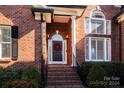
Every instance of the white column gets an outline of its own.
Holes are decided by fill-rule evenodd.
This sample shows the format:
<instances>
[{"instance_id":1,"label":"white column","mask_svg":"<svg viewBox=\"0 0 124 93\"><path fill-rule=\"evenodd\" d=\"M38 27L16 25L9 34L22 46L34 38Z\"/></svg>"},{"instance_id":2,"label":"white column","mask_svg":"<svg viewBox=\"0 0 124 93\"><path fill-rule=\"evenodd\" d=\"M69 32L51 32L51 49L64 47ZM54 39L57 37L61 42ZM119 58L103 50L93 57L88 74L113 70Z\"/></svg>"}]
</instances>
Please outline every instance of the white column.
<instances>
[{"instance_id":1,"label":"white column","mask_svg":"<svg viewBox=\"0 0 124 93\"><path fill-rule=\"evenodd\" d=\"M72 17L72 66L76 66L76 22L75 18L77 17L73 16Z\"/></svg>"},{"instance_id":2,"label":"white column","mask_svg":"<svg viewBox=\"0 0 124 93\"><path fill-rule=\"evenodd\" d=\"M0 44L0 58L2 58L2 44ZM2 32L0 28L0 34L2 37Z\"/></svg>"},{"instance_id":3,"label":"white column","mask_svg":"<svg viewBox=\"0 0 124 93\"><path fill-rule=\"evenodd\" d=\"M42 30L41 28L42 34L42 51L44 61L45 59L45 64L47 61L47 57L46 44L46 22L42 22L41 25Z\"/></svg>"}]
</instances>

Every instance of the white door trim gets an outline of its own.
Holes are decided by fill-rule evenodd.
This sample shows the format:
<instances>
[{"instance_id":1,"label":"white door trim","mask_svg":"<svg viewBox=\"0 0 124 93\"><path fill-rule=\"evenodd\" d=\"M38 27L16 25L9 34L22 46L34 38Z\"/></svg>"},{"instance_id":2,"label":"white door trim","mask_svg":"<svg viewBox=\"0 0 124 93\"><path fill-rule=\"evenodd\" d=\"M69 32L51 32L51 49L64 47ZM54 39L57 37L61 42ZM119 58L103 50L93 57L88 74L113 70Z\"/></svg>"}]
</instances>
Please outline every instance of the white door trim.
<instances>
[{"instance_id":1,"label":"white door trim","mask_svg":"<svg viewBox=\"0 0 124 93\"><path fill-rule=\"evenodd\" d=\"M67 64L67 51L66 53L67 49L67 44L66 40L63 40L62 43L62 52L63 50L62 59L64 61L53 61L52 56L53 52L52 54L53 50L52 52L52 41L54 40L49 39L48 42L48 64Z\"/></svg>"}]
</instances>

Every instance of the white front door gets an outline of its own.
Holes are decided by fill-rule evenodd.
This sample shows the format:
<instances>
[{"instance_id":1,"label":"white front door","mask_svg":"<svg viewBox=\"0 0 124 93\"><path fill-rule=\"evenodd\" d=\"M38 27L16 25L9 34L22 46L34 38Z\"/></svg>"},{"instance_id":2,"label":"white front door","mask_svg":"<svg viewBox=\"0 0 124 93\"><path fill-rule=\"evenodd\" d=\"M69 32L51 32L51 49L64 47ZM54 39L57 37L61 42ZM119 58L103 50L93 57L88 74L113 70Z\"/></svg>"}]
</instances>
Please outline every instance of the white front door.
<instances>
[{"instance_id":1,"label":"white front door","mask_svg":"<svg viewBox=\"0 0 124 93\"><path fill-rule=\"evenodd\" d=\"M66 44L66 40L48 40L48 64L67 64L67 60L66 62L67 59L67 55L66 52L67 48Z\"/></svg>"}]
</instances>

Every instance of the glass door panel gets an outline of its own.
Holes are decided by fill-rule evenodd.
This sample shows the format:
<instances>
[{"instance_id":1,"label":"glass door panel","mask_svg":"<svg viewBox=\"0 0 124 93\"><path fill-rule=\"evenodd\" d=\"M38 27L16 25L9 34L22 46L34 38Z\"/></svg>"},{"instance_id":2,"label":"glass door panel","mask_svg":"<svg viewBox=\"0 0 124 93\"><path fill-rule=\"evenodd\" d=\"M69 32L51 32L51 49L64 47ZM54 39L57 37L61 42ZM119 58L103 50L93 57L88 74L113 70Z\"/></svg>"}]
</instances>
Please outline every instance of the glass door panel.
<instances>
[{"instance_id":1,"label":"glass door panel","mask_svg":"<svg viewBox=\"0 0 124 93\"><path fill-rule=\"evenodd\" d=\"M52 41L52 51L53 49L52 54L53 61L64 61L62 59L64 58L62 57L63 55L62 49L63 51L62 46L62 41Z\"/></svg>"}]
</instances>

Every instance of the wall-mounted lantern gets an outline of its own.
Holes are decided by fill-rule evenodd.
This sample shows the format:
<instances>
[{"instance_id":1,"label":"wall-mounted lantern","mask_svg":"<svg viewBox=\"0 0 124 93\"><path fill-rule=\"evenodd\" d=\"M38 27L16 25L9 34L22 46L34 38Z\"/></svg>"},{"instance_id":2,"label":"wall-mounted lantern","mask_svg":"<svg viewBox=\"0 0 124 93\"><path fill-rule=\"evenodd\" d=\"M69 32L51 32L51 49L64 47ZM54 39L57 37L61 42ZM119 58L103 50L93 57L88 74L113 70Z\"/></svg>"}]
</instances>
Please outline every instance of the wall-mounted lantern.
<instances>
[{"instance_id":1,"label":"wall-mounted lantern","mask_svg":"<svg viewBox=\"0 0 124 93\"><path fill-rule=\"evenodd\" d=\"M35 17L35 20L41 20L41 13L37 12L34 13Z\"/></svg>"},{"instance_id":2,"label":"wall-mounted lantern","mask_svg":"<svg viewBox=\"0 0 124 93\"><path fill-rule=\"evenodd\" d=\"M52 14L50 13L43 13L42 15L44 16L42 16L44 21L48 23L51 23L52 21Z\"/></svg>"},{"instance_id":3,"label":"wall-mounted lantern","mask_svg":"<svg viewBox=\"0 0 124 93\"><path fill-rule=\"evenodd\" d=\"M70 38L68 37L70 36L66 35L66 39Z\"/></svg>"},{"instance_id":4,"label":"wall-mounted lantern","mask_svg":"<svg viewBox=\"0 0 124 93\"><path fill-rule=\"evenodd\" d=\"M50 38L50 34L47 35L48 39Z\"/></svg>"}]
</instances>

